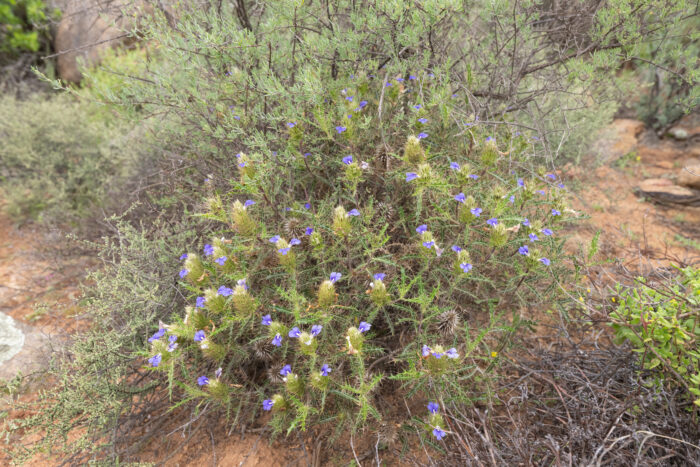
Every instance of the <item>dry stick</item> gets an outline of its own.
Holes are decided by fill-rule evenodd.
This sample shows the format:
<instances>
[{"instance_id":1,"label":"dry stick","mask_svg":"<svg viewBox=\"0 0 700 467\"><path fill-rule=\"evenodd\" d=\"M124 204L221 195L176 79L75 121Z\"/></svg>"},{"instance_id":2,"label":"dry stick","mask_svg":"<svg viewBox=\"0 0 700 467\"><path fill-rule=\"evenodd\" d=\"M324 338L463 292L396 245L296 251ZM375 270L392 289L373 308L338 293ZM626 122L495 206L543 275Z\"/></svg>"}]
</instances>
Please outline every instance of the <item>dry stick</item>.
<instances>
[{"instance_id":1,"label":"dry stick","mask_svg":"<svg viewBox=\"0 0 700 467\"><path fill-rule=\"evenodd\" d=\"M41 56L42 60L55 57L85 49L89 48L105 43L117 40L131 35L130 33L126 33L115 37L99 41L63 51L58 52L47 56L42 57Z\"/></svg>"}]
</instances>

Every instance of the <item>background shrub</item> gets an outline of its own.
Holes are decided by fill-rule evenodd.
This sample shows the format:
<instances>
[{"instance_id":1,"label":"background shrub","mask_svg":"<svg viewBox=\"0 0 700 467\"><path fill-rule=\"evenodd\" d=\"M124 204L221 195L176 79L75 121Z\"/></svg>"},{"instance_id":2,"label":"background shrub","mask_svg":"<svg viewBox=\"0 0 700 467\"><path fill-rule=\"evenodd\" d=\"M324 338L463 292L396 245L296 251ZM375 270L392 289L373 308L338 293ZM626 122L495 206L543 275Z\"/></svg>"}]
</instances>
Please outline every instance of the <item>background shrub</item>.
<instances>
[{"instance_id":1,"label":"background shrub","mask_svg":"<svg viewBox=\"0 0 700 467\"><path fill-rule=\"evenodd\" d=\"M700 317L700 270L693 267L678 270L678 276L662 283L649 283L643 278L638 278L639 286L623 289L620 285L617 290L619 303L615 311L611 313L612 325L619 343L627 341L638 355L641 367L652 372L654 380L659 387L680 385L686 389L688 397L696 404L700 406L700 353L699 349L700 329L697 324Z\"/></svg>"},{"instance_id":2,"label":"background shrub","mask_svg":"<svg viewBox=\"0 0 700 467\"><path fill-rule=\"evenodd\" d=\"M5 209L17 222L32 219L76 225L76 220L88 216L102 215L109 193L113 194L133 170L138 152L133 134L128 134L128 127L118 120L102 118L95 108L66 96L49 97L39 94L28 100L21 101L9 96L0 99L0 137L4 143L0 147L0 167L1 187L6 204Z\"/></svg>"}]
</instances>

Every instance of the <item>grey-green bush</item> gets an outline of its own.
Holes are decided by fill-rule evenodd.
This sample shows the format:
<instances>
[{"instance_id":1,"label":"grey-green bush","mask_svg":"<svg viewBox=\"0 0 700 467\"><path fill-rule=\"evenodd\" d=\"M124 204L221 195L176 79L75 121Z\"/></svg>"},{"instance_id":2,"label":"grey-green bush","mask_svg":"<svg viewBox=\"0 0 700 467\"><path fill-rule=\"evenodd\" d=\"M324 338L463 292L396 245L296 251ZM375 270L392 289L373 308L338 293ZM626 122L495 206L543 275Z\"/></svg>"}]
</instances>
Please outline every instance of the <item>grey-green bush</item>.
<instances>
[{"instance_id":1,"label":"grey-green bush","mask_svg":"<svg viewBox=\"0 0 700 467\"><path fill-rule=\"evenodd\" d=\"M131 173L138 149L128 133L129 127L113 117L109 120L92 105L67 96L38 94L27 100L18 100L10 96L0 97L0 187L7 212L18 222L31 219L75 225L78 219L102 214L101 210L108 202L106 198Z\"/></svg>"}]
</instances>

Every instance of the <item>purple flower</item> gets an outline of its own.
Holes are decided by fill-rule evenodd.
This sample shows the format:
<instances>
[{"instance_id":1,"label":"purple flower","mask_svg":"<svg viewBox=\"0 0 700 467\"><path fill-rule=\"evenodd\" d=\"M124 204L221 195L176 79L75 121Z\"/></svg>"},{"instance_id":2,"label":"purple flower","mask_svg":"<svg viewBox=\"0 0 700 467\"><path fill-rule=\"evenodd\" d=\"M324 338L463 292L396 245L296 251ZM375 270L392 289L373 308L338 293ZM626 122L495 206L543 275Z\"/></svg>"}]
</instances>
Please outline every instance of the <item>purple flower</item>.
<instances>
[{"instance_id":1,"label":"purple flower","mask_svg":"<svg viewBox=\"0 0 700 467\"><path fill-rule=\"evenodd\" d=\"M246 167L246 165L247 165L245 161L242 162L237 165L242 168Z\"/></svg>"},{"instance_id":2,"label":"purple flower","mask_svg":"<svg viewBox=\"0 0 700 467\"><path fill-rule=\"evenodd\" d=\"M279 235L275 235L269 239L269 242L273 243L277 243L280 239L280 237Z\"/></svg>"},{"instance_id":3,"label":"purple flower","mask_svg":"<svg viewBox=\"0 0 700 467\"><path fill-rule=\"evenodd\" d=\"M409 75L409 80L416 80L417 78L417 77L413 75Z\"/></svg>"},{"instance_id":4,"label":"purple flower","mask_svg":"<svg viewBox=\"0 0 700 467\"><path fill-rule=\"evenodd\" d=\"M480 217L481 212L482 214L482 209L478 207L477 207L470 209L471 214L475 216L476 217Z\"/></svg>"},{"instance_id":5,"label":"purple flower","mask_svg":"<svg viewBox=\"0 0 700 467\"><path fill-rule=\"evenodd\" d=\"M300 240L296 238L292 238L289 243L293 246L301 244L301 242Z\"/></svg>"},{"instance_id":6,"label":"purple flower","mask_svg":"<svg viewBox=\"0 0 700 467\"><path fill-rule=\"evenodd\" d=\"M424 132L422 132L418 134L417 137L419 140L422 139L427 138L428 136L428 134Z\"/></svg>"},{"instance_id":7,"label":"purple flower","mask_svg":"<svg viewBox=\"0 0 700 467\"><path fill-rule=\"evenodd\" d=\"M536 193L541 194L539 195L543 196L547 193L543 190L537 190Z\"/></svg>"},{"instance_id":8,"label":"purple flower","mask_svg":"<svg viewBox=\"0 0 700 467\"><path fill-rule=\"evenodd\" d=\"M249 199L245 201L244 206L246 208L252 205L256 204L255 201Z\"/></svg>"},{"instance_id":9,"label":"purple flower","mask_svg":"<svg viewBox=\"0 0 700 467\"><path fill-rule=\"evenodd\" d=\"M432 248L435 244L435 242L433 241L427 241L429 242L424 242L422 243L424 247L428 248L428 249Z\"/></svg>"},{"instance_id":10,"label":"purple flower","mask_svg":"<svg viewBox=\"0 0 700 467\"><path fill-rule=\"evenodd\" d=\"M366 106L368 102L366 100L362 100L359 104L359 108L361 109L365 107Z\"/></svg>"},{"instance_id":11,"label":"purple flower","mask_svg":"<svg viewBox=\"0 0 700 467\"><path fill-rule=\"evenodd\" d=\"M428 73L427 76L431 78L433 78L436 76L432 73Z\"/></svg>"},{"instance_id":12,"label":"purple flower","mask_svg":"<svg viewBox=\"0 0 700 467\"><path fill-rule=\"evenodd\" d=\"M203 330L199 330L195 332L194 337L194 341L197 342L202 342L206 337L205 333Z\"/></svg>"},{"instance_id":13,"label":"purple flower","mask_svg":"<svg viewBox=\"0 0 700 467\"><path fill-rule=\"evenodd\" d=\"M162 354L159 353L148 359L148 361L151 365L153 367L158 367L162 359Z\"/></svg>"},{"instance_id":14,"label":"purple flower","mask_svg":"<svg viewBox=\"0 0 700 467\"><path fill-rule=\"evenodd\" d=\"M559 187L557 188L564 189L565 187L566 186L562 183L559 183L557 186Z\"/></svg>"},{"instance_id":15,"label":"purple flower","mask_svg":"<svg viewBox=\"0 0 700 467\"><path fill-rule=\"evenodd\" d=\"M486 223L491 226L494 227L497 225L498 225L498 219L496 218L489 218Z\"/></svg>"},{"instance_id":16,"label":"purple flower","mask_svg":"<svg viewBox=\"0 0 700 467\"><path fill-rule=\"evenodd\" d=\"M372 325L368 323L363 321L359 324L358 329L361 333L364 333L370 330L371 326Z\"/></svg>"},{"instance_id":17,"label":"purple flower","mask_svg":"<svg viewBox=\"0 0 700 467\"><path fill-rule=\"evenodd\" d=\"M451 348L446 352L446 356L451 359L454 359L459 358L459 355L456 349L457 348Z\"/></svg>"},{"instance_id":18,"label":"purple flower","mask_svg":"<svg viewBox=\"0 0 700 467\"><path fill-rule=\"evenodd\" d=\"M396 78L396 81L398 82L402 82L405 80L402 78Z\"/></svg>"},{"instance_id":19,"label":"purple flower","mask_svg":"<svg viewBox=\"0 0 700 467\"><path fill-rule=\"evenodd\" d=\"M522 223L523 226L530 226L530 222L526 217Z\"/></svg>"},{"instance_id":20,"label":"purple flower","mask_svg":"<svg viewBox=\"0 0 700 467\"><path fill-rule=\"evenodd\" d=\"M548 228L545 228L540 231L546 236L550 236L554 233L553 232L552 230Z\"/></svg>"},{"instance_id":21,"label":"purple flower","mask_svg":"<svg viewBox=\"0 0 700 467\"><path fill-rule=\"evenodd\" d=\"M385 84L385 87L389 87L392 86L392 83L388 82Z\"/></svg>"},{"instance_id":22,"label":"purple flower","mask_svg":"<svg viewBox=\"0 0 700 467\"><path fill-rule=\"evenodd\" d=\"M169 352L172 352L177 349L178 345L179 344L175 342L171 342L168 346L166 350ZM170 336L173 337L177 337L175 336Z\"/></svg>"},{"instance_id":23,"label":"purple flower","mask_svg":"<svg viewBox=\"0 0 700 467\"><path fill-rule=\"evenodd\" d=\"M149 343L160 339L164 335L166 331L164 328L161 328L151 336L148 340Z\"/></svg>"},{"instance_id":24,"label":"purple flower","mask_svg":"<svg viewBox=\"0 0 700 467\"><path fill-rule=\"evenodd\" d=\"M552 263L551 262L548 258L544 257L542 258L540 258L539 261L546 266L548 266Z\"/></svg>"},{"instance_id":25,"label":"purple flower","mask_svg":"<svg viewBox=\"0 0 700 467\"><path fill-rule=\"evenodd\" d=\"M218 295L224 296L226 297L232 295L233 292L232 289L225 286L220 286L218 290L217 291Z\"/></svg>"},{"instance_id":26,"label":"purple flower","mask_svg":"<svg viewBox=\"0 0 700 467\"><path fill-rule=\"evenodd\" d=\"M440 358L446 354L444 353L433 352L432 355L437 359L442 359Z\"/></svg>"},{"instance_id":27,"label":"purple flower","mask_svg":"<svg viewBox=\"0 0 700 467\"><path fill-rule=\"evenodd\" d=\"M385 273L377 273L373 275L374 280L376 280L383 281L386 275Z\"/></svg>"},{"instance_id":28,"label":"purple flower","mask_svg":"<svg viewBox=\"0 0 700 467\"><path fill-rule=\"evenodd\" d=\"M179 271L179 276L181 279L185 277L189 272L189 270L187 269L183 269Z\"/></svg>"},{"instance_id":29,"label":"purple flower","mask_svg":"<svg viewBox=\"0 0 700 467\"><path fill-rule=\"evenodd\" d=\"M425 357L429 356L431 351L431 350L427 345L423 345L422 350L422 356Z\"/></svg>"},{"instance_id":30,"label":"purple flower","mask_svg":"<svg viewBox=\"0 0 700 467\"><path fill-rule=\"evenodd\" d=\"M517 181L517 185L520 187L524 187L524 180L522 178L518 178Z\"/></svg>"},{"instance_id":31,"label":"purple flower","mask_svg":"<svg viewBox=\"0 0 700 467\"><path fill-rule=\"evenodd\" d=\"M225 256L223 256L218 258L214 261L218 264L222 266L224 265L227 259L227 257Z\"/></svg>"},{"instance_id":32,"label":"purple flower","mask_svg":"<svg viewBox=\"0 0 700 467\"><path fill-rule=\"evenodd\" d=\"M354 101L353 100L353 96L346 96L348 97L344 98L350 102Z\"/></svg>"},{"instance_id":33,"label":"purple flower","mask_svg":"<svg viewBox=\"0 0 700 467\"><path fill-rule=\"evenodd\" d=\"M488 142L490 142L494 140L495 139L491 136L487 137L485 141Z\"/></svg>"},{"instance_id":34,"label":"purple flower","mask_svg":"<svg viewBox=\"0 0 700 467\"><path fill-rule=\"evenodd\" d=\"M295 326L289 331L288 336L291 338L296 338L300 337L301 333L300 329L299 328Z\"/></svg>"},{"instance_id":35,"label":"purple flower","mask_svg":"<svg viewBox=\"0 0 700 467\"><path fill-rule=\"evenodd\" d=\"M315 337L319 335L321 333L323 326L321 325L313 325L311 331L311 335Z\"/></svg>"},{"instance_id":36,"label":"purple flower","mask_svg":"<svg viewBox=\"0 0 700 467\"><path fill-rule=\"evenodd\" d=\"M279 347L282 345L282 338L280 334L278 332L273 339L272 342L273 345Z\"/></svg>"},{"instance_id":37,"label":"purple flower","mask_svg":"<svg viewBox=\"0 0 700 467\"><path fill-rule=\"evenodd\" d=\"M353 118L352 117L352 114L348 114L347 117L349 119Z\"/></svg>"},{"instance_id":38,"label":"purple flower","mask_svg":"<svg viewBox=\"0 0 700 467\"><path fill-rule=\"evenodd\" d=\"M291 369L291 365L287 364L280 370L280 375L285 376L292 373Z\"/></svg>"},{"instance_id":39,"label":"purple flower","mask_svg":"<svg viewBox=\"0 0 700 467\"><path fill-rule=\"evenodd\" d=\"M519 254L523 255L524 256L529 256L529 247L526 245L524 245L518 248L520 249L518 250Z\"/></svg>"},{"instance_id":40,"label":"purple flower","mask_svg":"<svg viewBox=\"0 0 700 467\"><path fill-rule=\"evenodd\" d=\"M416 110L420 110L422 106L419 104L417 104L413 106Z\"/></svg>"},{"instance_id":41,"label":"purple flower","mask_svg":"<svg viewBox=\"0 0 700 467\"><path fill-rule=\"evenodd\" d=\"M307 203L304 204L304 208L308 210L311 209L311 204L307 202Z\"/></svg>"},{"instance_id":42,"label":"purple flower","mask_svg":"<svg viewBox=\"0 0 700 467\"><path fill-rule=\"evenodd\" d=\"M553 217L554 216L560 216L561 214L561 212L556 209L552 209L551 213Z\"/></svg>"},{"instance_id":43,"label":"purple flower","mask_svg":"<svg viewBox=\"0 0 700 467\"><path fill-rule=\"evenodd\" d=\"M290 128L292 128L296 126L296 122L288 122L286 125Z\"/></svg>"},{"instance_id":44,"label":"purple flower","mask_svg":"<svg viewBox=\"0 0 700 467\"><path fill-rule=\"evenodd\" d=\"M461 247L457 245L453 245L451 248L454 252L458 253L462 251L462 249Z\"/></svg>"},{"instance_id":45,"label":"purple flower","mask_svg":"<svg viewBox=\"0 0 700 467\"><path fill-rule=\"evenodd\" d=\"M244 278L242 279L237 280L237 285L241 286L246 290L250 289L249 288L247 285L246 279Z\"/></svg>"},{"instance_id":46,"label":"purple flower","mask_svg":"<svg viewBox=\"0 0 700 467\"><path fill-rule=\"evenodd\" d=\"M419 118L418 121L419 122L422 124L426 124L428 121L428 119L426 118Z\"/></svg>"},{"instance_id":47,"label":"purple flower","mask_svg":"<svg viewBox=\"0 0 700 467\"><path fill-rule=\"evenodd\" d=\"M306 158L308 158L306 157L313 155L309 152L307 152L302 155Z\"/></svg>"},{"instance_id":48,"label":"purple flower","mask_svg":"<svg viewBox=\"0 0 700 467\"><path fill-rule=\"evenodd\" d=\"M460 267L464 273L469 273L472 269L473 268L472 264L468 263L462 263L461 262Z\"/></svg>"},{"instance_id":49,"label":"purple flower","mask_svg":"<svg viewBox=\"0 0 700 467\"><path fill-rule=\"evenodd\" d=\"M330 281L331 283L335 283L337 281L342 277L342 274L338 272L332 272L330 275Z\"/></svg>"},{"instance_id":50,"label":"purple flower","mask_svg":"<svg viewBox=\"0 0 700 467\"><path fill-rule=\"evenodd\" d=\"M338 134L340 134L344 132L347 128L343 126L336 126L336 128L335 128Z\"/></svg>"},{"instance_id":51,"label":"purple flower","mask_svg":"<svg viewBox=\"0 0 700 467\"><path fill-rule=\"evenodd\" d=\"M464 203L466 199L464 193L460 193L454 197L455 200L461 203Z\"/></svg>"},{"instance_id":52,"label":"purple flower","mask_svg":"<svg viewBox=\"0 0 700 467\"><path fill-rule=\"evenodd\" d=\"M207 376L200 376L197 380L198 385L200 386L204 386L209 384L209 380Z\"/></svg>"},{"instance_id":53,"label":"purple flower","mask_svg":"<svg viewBox=\"0 0 700 467\"><path fill-rule=\"evenodd\" d=\"M201 296L196 298L196 307L199 308L204 308L206 300L205 297Z\"/></svg>"},{"instance_id":54,"label":"purple flower","mask_svg":"<svg viewBox=\"0 0 700 467\"><path fill-rule=\"evenodd\" d=\"M456 162L451 162L450 164L450 168L453 170L458 170L460 169L460 165Z\"/></svg>"},{"instance_id":55,"label":"purple flower","mask_svg":"<svg viewBox=\"0 0 700 467\"><path fill-rule=\"evenodd\" d=\"M437 414L439 410L439 406L437 403L433 402L429 402L427 406L428 409L431 414Z\"/></svg>"},{"instance_id":56,"label":"purple flower","mask_svg":"<svg viewBox=\"0 0 700 467\"><path fill-rule=\"evenodd\" d=\"M182 260L183 260L187 259L188 255L189 254L185 253L181 255L179 259Z\"/></svg>"},{"instance_id":57,"label":"purple flower","mask_svg":"<svg viewBox=\"0 0 700 467\"><path fill-rule=\"evenodd\" d=\"M233 119L240 120L241 117L236 115L232 117L235 118Z\"/></svg>"},{"instance_id":58,"label":"purple flower","mask_svg":"<svg viewBox=\"0 0 700 467\"><path fill-rule=\"evenodd\" d=\"M478 180L479 176L475 174L470 174L469 177L470 178L474 180Z\"/></svg>"},{"instance_id":59,"label":"purple flower","mask_svg":"<svg viewBox=\"0 0 700 467\"><path fill-rule=\"evenodd\" d=\"M288 254L291 248L290 247L286 247L284 248L278 249L278 253L279 253L284 256Z\"/></svg>"},{"instance_id":60,"label":"purple flower","mask_svg":"<svg viewBox=\"0 0 700 467\"><path fill-rule=\"evenodd\" d=\"M352 217L360 216L360 213L358 209L353 209L347 213L347 216L354 216Z\"/></svg>"},{"instance_id":61,"label":"purple flower","mask_svg":"<svg viewBox=\"0 0 700 467\"><path fill-rule=\"evenodd\" d=\"M528 236L531 242L537 241L538 239L537 235L533 233L530 233Z\"/></svg>"},{"instance_id":62,"label":"purple flower","mask_svg":"<svg viewBox=\"0 0 700 467\"><path fill-rule=\"evenodd\" d=\"M421 234L425 233L428 229L426 224L422 224L424 225L421 225L416 228L416 232L420 234Z\"/></svg>"},{"instance_id":63,"label":"purple flower","mask_svg":"<svg viewBox=\"0 0 700 467\"><path fill-rule=\"evenodd\" d=\"M261 324L267 326L271 325L272 322L270 313L264 316L262 318Z\"/></svg>"},{"instance_id":64,"label":"purple flower","mask_svg":"<svg viewBox=\"0 0 700 467\"><path fill-rule=\"evenodd\" d=\"M552 180L555 180L556 179L556 175L552 173L548 174L546 174L546 177Z\"/></svg>"},{"instance_id":65,"label":"purple flower","mask_svg":"<svg viewBox=\"0 0 700 467\"><path fill-rule=\"evenodd\" d=\"M306 236L307 235L311 235L314 231L315 230L311 227L307 227L305 231Z\"/></svg>"},{"instance_id":66,"label":"purple flower","mask_svg":"<svg viewBox=\"0 0 700 467\"><path fill-rule=\"evenodd\" d=\"M270 399L268 399L263 401L263 410L268 411L270 411L272 408L274 404L274 401Z\"/></svg>"},{"instance_id":67,"label":"purple flower","mask_svg":"<svg viewBox=\"0 0 700 467\"><path fill-rule=\"evenodd\" d=\"M331 372L332 371L329 365L328 364L324 364L321 368L321 372L322 376L328 376Z\"/></svg>"},{"instance_id":68,"label":"purple flower","mask_svg":"<svg viewBox=\"0 0 700 467\"><path fill-rule=\"evenodd\" d=\"M171 335L168 337L168 341L171 343L173 343L177 341L177 336L173 335Z\"/></svg>"},{"instance_id":69,"label":"purple flower","mask_svg":"<svg viewBox=\"0 0 700 467\"><path fill-rule=\"evenodd\" d=\"M416 173L412 172L407 172L406 175L406 181L409 182L419 177L418 176Z\"/></svg>"},{"instance_id":70,"label":"purple flower","mask_svg":"<svg viewBox=\"0 0 700 467\"><path fill-rule=\"evenodd\" d=\"M432 432L434 436L435 436L437 440L441 440L447 434L439 427L435 427Z\"/></svg>"},{"instance_id":71,"label":"purple flower","mask_svg":"<svg viewBox=\"0 0 700 467\"><path fill-rule=\"evenodd\" d=\"M512 203L514 203L515 199L515 196L513 195L512 194L509 198L509 202Z\"/></svg>"}]
</instances>

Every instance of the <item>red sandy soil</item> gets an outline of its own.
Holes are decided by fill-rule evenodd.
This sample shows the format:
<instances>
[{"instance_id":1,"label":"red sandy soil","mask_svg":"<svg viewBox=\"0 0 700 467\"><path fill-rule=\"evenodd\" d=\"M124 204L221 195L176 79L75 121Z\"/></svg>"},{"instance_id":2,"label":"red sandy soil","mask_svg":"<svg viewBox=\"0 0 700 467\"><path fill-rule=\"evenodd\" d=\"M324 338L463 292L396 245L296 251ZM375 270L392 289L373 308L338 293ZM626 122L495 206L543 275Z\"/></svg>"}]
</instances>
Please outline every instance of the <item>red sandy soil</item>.
<instances>
[{"instance_id":1,"label":"red sandy soil","mask_svg":"<svg viewBox=\"0 0 700 467\"><path fill-rule=\"evenodd\" d=\"M652 267L667 266L670 262L691 264L700 258L700 207L654 205L635 193L636 186L645 178L673 177L687 159L700 158L700 127L691 117L680 124L691 134L687 141L659 140L639 122L632 120L616 120L590 156L579 165L567 164L559 173L573 194L572 209L591 216L568 230L570 248L586 247L595 232L600 230L601 257L616 259L629 269L642 272ZM62 243L28 228L16 229L6 217L0 216L0 310L13 317L27 332L29 347L11 361L12 368L30 368L30 363L40 363L46 360L46 335L69 335L79 325L73 316L79 313L79 283L88 267L95 267L88 258L56 255L51 246ZM228 434L223 425L199 428L189 441L178 448L185 436L183 431L164 430L162 438L155 438L144 448L141 462L165 463L172 466L247 466L346 465L357 456L364 464L376 463L374 441L367 436L354 442L355 454L346 435L328 447L322 444L321 427L311 427L303 438L293 434L271 444L261 422L257 428L249 428L245 434ZM379 452L383 465L404 465L410 462L397 451ZM419 463L424 450L417 442L409 449L412 465ZM31 387L13 398L26 402L35 396L36 387ZM56 465L56 458L33 459L30 465ZM28 415L5 407L11 420ZM48 313L36 313L35 305L48 305Z\"/></svg>"}]
</instances>

